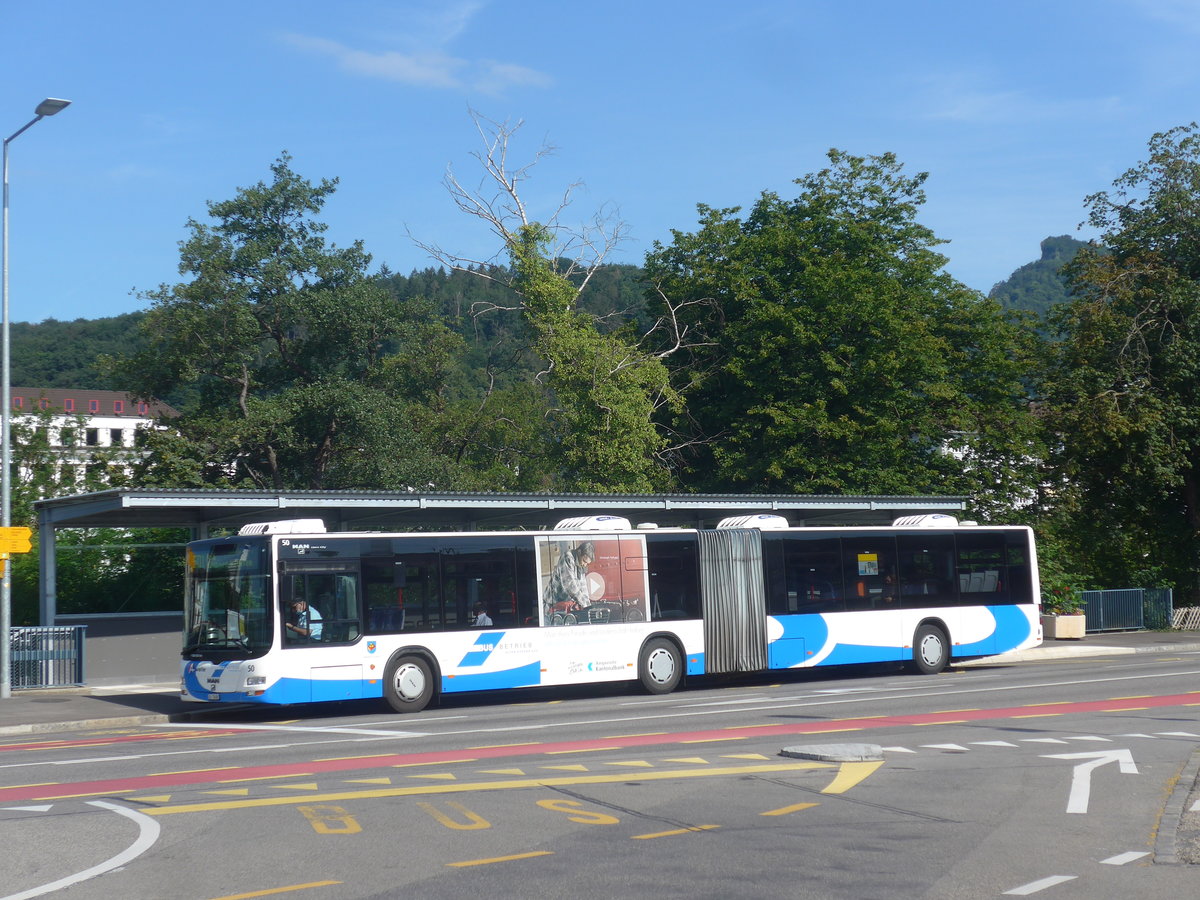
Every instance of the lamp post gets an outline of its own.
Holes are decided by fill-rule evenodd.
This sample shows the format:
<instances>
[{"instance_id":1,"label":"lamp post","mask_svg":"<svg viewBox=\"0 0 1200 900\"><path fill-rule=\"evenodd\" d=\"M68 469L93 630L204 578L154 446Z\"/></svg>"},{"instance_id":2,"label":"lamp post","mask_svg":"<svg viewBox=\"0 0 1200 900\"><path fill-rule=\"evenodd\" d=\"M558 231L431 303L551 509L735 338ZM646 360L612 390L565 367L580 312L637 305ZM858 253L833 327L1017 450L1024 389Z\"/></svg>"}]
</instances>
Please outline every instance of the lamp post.
<instances>
[{"instance_id":1,"label":"lamp post","mask_svg":"<svg viewBox=\"0 0 1200 900\"><path fill-rule=\"evenodd\" d=\"M35 117L3 141L3 198L2 239L0 243L0 292L2 296L2 319L0 323L2 360L0 366L0 443L2 447L2 460L0 464L0 525L8 529L11 525L11 445L10 424L12 404L10 370L10 337L8 277L9 190L8 159L9 144L24 132L42 119L56 114L70 104L69 100L46 98L35 108ZM11 568L6 561L0 585L0 698L9 698L11 694Z\"/></svg>"}]
</instances>

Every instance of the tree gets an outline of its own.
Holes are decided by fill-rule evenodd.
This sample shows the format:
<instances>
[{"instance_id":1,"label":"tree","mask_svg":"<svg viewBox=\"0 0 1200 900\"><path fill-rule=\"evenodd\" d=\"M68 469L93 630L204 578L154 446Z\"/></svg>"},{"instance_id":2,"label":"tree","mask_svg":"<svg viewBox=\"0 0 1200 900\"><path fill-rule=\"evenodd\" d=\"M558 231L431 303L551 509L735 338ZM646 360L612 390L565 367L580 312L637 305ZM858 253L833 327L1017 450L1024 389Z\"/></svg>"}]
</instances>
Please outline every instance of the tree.
<instances>
[{"instance_id":1,"label":"tree","mask_svg":"<svg viewBox=\"0 0 1200 900\"><path fill-rule=\"evenodd\" d=\"M1200 382L1200 131L1195 123L1152 136L1147 158L1114 181L1114 190L1088 196L1089 223L1102 233L1096 245L1083 250L1066 269L1074 298L1052 318L1059 335L1045 387L1049 426L1058 437L1055 470L1060 485L1056 511L1066 519L1077 566L1109 586L1146 586L1166 580L1192 602L1200 599L1200 422L1197 416L1196 387Z\"/></svg>"},{"instance_id":2,"label":"tree","mask_svg":"<svg viewBox=\"0 0 1200 900\"><path fill-rule=\"evenodd\" d=\"M631 327L603 328L597 316L581 308L580 298L621 236L621 226L598 216L591 226L578 232L567 229L558 222L574 188L568 188L558 208L543 222L532 217L519 192L535 163L550 150L545 147L525 167L513 168L509 162L509 143L519 127L492 122L473 112L472 116L486 149L475 154L485 173L480 189L468 188L450 171L445 183L458 209L485 222L498 238L507 264L467 259L417 241L447 267L498 282L510 290L509 301L485 301L475 305L471 314L478 316L518 309L532 336L529 350L540 366L532 381L542 393L544 406L538 445L526 453L545 476L545 487L583 491L651 491L667 485L669 476L662 459L668 442L655 421L656 410L679 402L663 360L675 347L650 352ZM505 400L496 397L496 405L503 410Z\"/></svg>"},{"instance_id":3,"label":"tree","mask_svg":"<svg viewBox=\"0 0 1200 900\"><path fill-rule=\"evenodd\" d=\"M293 172L286 153L272 165L273 180L240 190L234 199L207 205L213 224L188 221L189 238L181 243L180 272L191 279L147 294L153 305L141 325L143 347L111 364L120 382L140 397L161 397L187 391L196 397L168 431L147 434L148 463L140 479L149 484L245 483L276 488L378 488L458 484L459 470L435 445L444 436L436 418L442 390L440 363L458 351L458 340L429 316L429 305L416 301L398 304L381 280L368 273L371 258L357 241L345 249L325 244L326 225L315 218L336 188L336 179L313 184Z\"/></svg>"},{"instance_id":4,"label":"tree","mask_svg":"<svg viewBox=\"0 0 1200 900\"><path fill-rule=\"evenodd\" d=\"M1033 340L992 302L955 281L943 269L946 259L933 249L942 242L917 220L926 175L907 176L893 155L858 157L833 149L829 167L797 180L801 194L790 201L766 191L743 220L738 210L700 206L700 228L694 233L675 232L670 246L656 245L647 260L648 276L669 296L692 303L691 312L705 314L688 322L698 337L680 374L689 417L676 420L676 428L695 436L686 461L686 481L700 489L830 493L970 493L988 510L1004 508L1033 488L1034 427L1027 410L1021 363Z\"/></svg>"}]
</instances>

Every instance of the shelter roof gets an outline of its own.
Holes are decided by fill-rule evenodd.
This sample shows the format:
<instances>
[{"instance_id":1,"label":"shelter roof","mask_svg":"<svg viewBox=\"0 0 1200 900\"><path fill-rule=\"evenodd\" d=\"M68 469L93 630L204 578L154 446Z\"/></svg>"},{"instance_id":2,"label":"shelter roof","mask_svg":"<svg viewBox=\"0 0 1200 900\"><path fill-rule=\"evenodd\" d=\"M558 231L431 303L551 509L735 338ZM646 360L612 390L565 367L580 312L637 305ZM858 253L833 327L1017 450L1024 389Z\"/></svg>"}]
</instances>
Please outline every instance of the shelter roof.
<instances>
[{"instance_id":1,"label":"shelter roof","mask_svg":"<svg viewBox=\"0 0 1200 900\"><path fill-rule=\"evenodd\" d=\"M637 524L653 522L661 526L713 527L723 517L767 512L785 516L792 525L882 525L899 516L923 513L958 513L966 509L966 497L763 494L618 494L342 491L274 491L199 489L115 489L36 502L41 527L239 527L243 524L289 518L323 518L329 530L492 530L549 528L562 518L593 514L620 514Z\"/></svg>"}]
</instances>

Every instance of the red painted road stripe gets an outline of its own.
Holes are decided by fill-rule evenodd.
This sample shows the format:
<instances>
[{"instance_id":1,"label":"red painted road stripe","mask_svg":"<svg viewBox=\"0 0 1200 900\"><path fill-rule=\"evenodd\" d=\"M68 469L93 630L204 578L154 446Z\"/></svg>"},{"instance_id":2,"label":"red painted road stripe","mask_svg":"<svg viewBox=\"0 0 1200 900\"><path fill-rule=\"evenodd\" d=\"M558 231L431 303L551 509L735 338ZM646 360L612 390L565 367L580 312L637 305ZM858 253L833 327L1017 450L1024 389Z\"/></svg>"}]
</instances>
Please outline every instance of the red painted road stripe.
<instances>
[{"instance_id":1,"label":"red painted road stripe","mask_svg":"<svg viewBox=\"0 0 1200 900\"><path fill-rule=\"evenodd\" d=\"M1016 707L902 715L879 718L847 719L662 734L447 751L401 754L200 771L169 773L101 781L48 784L0 788L0 804L82 795L95 796L134 791L157 791L176 786L220 783L400 766L413 766L523 756L576 752L602 748L617 749L709 741L825 733L853 730L862 731L931 724L953 720L957 722L1127 710L1135 703L1138 709L1200 704L1200 691L1159 697L1042 704Z\"/></svg>"}]
</instances>

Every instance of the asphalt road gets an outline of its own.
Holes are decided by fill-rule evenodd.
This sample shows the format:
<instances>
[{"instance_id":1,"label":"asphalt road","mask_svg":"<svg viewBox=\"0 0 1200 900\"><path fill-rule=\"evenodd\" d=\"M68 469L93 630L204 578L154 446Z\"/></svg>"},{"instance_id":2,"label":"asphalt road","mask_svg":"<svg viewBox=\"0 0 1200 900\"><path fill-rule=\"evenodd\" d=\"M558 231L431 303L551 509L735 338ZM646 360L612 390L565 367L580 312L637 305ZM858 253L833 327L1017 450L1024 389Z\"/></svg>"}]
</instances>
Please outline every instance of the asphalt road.
<instances>
[{"instance_id":1,"label":"asphalt road","mask_svg":"<svg viewBox=\"0 0 1200 900\"><path fill-rule=\"evenodd\" d=\"M1124 898L1195 895L1196 775L1200 742L1200 653L1185 651L977 666L928 678L877 670L707 684L659 698L617 688L460 699L414 716L396 717L366 703L207 716L202 720L5 737L0 745L0 885L4 900L38 896L180 898L554 897L825 898Z\"/></svg>"}]
</instances>

